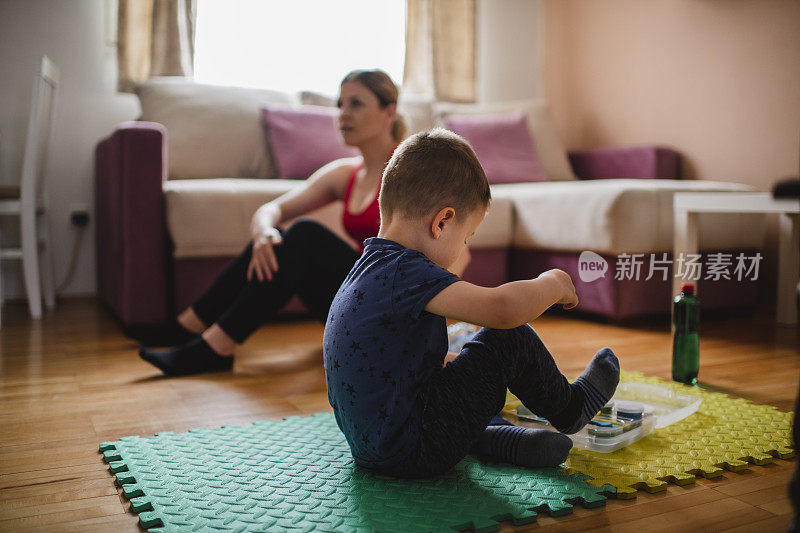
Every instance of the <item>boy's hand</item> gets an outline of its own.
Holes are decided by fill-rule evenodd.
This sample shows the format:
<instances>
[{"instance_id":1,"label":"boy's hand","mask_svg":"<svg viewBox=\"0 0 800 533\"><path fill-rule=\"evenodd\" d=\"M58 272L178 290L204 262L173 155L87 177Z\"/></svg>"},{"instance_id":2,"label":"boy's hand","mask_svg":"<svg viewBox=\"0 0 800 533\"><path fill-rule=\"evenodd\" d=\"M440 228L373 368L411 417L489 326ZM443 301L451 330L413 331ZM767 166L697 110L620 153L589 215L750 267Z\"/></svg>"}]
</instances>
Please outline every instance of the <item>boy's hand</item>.
<instances>
[{"instance_id":1,"label":"boy's hand","mask_svg":"<svg viewBox=\"0 0 800 533\"><path fill-rule=\"evenodd\" d=\"M262 283L264 279L271 280L274 272L278 272L278 260L272 247L281 244L282 238L279 231L275 227L271 227L253 237L252 257L247 270L247 280L250 281L255 275Z\"/></svg>"},{"instance_id":2,"label":"boy's hand","mask_svg":"<svg viewBox=\"0 0 800 533\"><path fill-rule=\"evenodd\" d=\"M561 298L555 303L563 306L566 309L571 309L577 306L579 301L574 284L569 274L559 269L553 269L543 273L540 277L546 276L553 279L559 286L561 290Z\"/></svg>"}]
</instances>

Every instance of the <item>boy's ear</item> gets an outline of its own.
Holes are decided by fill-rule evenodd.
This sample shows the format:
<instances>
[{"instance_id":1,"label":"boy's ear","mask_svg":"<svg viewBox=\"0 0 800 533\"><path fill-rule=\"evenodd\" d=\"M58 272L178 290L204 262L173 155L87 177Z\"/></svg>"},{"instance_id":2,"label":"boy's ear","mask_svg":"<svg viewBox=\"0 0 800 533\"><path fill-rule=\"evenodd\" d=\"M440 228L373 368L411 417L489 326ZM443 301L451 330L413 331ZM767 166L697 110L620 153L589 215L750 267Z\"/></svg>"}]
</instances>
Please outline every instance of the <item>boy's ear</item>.
<instances>
[{"instance_id":1,"label":"boy's ear","mask_svg":"<svg viewBox=\"0 0 800 533\"><path fill-rule=\"evenodd\" d=\"M447 225L454 221L455 211L453 207L445 207L436 214L432 222L431 229L432 235L434 239L438 239Z\"/></svg>"}]
</instances>

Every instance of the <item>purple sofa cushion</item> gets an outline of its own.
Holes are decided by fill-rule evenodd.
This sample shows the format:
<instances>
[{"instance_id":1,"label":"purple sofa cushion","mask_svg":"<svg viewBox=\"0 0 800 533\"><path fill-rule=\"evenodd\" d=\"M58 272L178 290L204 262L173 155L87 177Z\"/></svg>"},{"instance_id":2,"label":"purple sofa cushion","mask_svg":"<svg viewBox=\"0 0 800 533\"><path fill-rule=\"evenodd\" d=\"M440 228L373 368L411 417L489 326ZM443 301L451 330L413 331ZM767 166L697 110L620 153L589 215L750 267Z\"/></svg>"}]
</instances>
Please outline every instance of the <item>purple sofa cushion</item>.
<instances>
[{"instance_id":1,"label":"purple sofa cushion","mask_svg":"<svg viewBox=\"0 0 800 533\"><path fill-rule=\"evenodd\" d=\"M637 147L601 148L569 152L569 159L577 176L581 179L613 179L624 178L667 179L680 179L680 160L677 152L667 147L659 146L639 146Z\"/></svg>"},{"instance_id":2,"label":"purple sofa cushion","mask_svg":"<svg viewBox=\"0 0 800 533\"><path fill-rule=\"evenodd\" d=\"M451 116L446 119L447 127L462 136L471 144L491 184L535 181L546 181L547 177L540 164L537 152L528 125L526 111L516 111L511 113Z\"/></svg>"},{"instance_id":3,"label":"purple sofa cushion","mask_svg":"<svg viewBox=\"0 0 800 533\"><path fill-rule=\"evenodd\" d=\"M271 152L279 178L305 179L320 167L336 159L358 155L357 149L345 145L338 132L337 123L338 109L313 106L291 107L276 105L262 107L261 111Z\"/></svg>"}]
</instances>

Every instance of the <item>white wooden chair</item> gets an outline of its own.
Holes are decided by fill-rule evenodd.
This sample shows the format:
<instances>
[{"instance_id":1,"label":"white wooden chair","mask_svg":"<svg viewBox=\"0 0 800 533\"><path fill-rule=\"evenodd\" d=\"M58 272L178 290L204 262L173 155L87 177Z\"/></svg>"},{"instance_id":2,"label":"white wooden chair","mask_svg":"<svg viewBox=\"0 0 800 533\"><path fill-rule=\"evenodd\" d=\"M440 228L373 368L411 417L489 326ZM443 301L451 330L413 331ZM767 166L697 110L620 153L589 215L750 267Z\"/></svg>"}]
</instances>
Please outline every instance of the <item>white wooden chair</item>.
<instances>
[{"instance_id":1,"label":"white wooden chair","mask_svg":"<svg viewBox=\"0 0 800 533\"><path fill-rule=\"evenodd\" d=\"M60 72L47 57L43 56L34 82L21 176L20 187L0 187L0 214L19 217L21 248L0 249L0 268L3 260L22 259L29 310L32 318L39 319L42 315L42 296L48 309L55 307L55 292L47 215L46 187L44 179L49 146L52 136L56 89ZM3 303L2 278L0 270L0 311Z\"/></svg>"}]
</instances>

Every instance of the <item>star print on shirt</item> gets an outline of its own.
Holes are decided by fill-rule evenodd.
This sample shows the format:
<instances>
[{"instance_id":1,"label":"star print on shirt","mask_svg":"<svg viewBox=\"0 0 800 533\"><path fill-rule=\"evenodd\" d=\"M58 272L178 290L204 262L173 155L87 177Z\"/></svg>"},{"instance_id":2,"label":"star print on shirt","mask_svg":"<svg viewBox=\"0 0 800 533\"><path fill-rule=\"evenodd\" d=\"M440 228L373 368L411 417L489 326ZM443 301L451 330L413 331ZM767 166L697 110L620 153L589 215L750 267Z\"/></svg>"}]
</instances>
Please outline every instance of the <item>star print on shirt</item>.
<instances>
[{"instance_id":1,"label":"star print on shirt","mask_svg":"<svg viewBox=\"0 0 800 533\"><path fill-rule=\"evenodd\" d=\"M416 395L422 379L432 373L432 351L438 351L443 339L427 332L445 328L444 320L433 315L410 313L417 298L427 298L437 289L453 282L438 270L432 270L421 255L412 251L386 255L367 244L367 251L345 281L333 303L326 327L325 351L329 400L356 459L367 464L378 460L376 455L414 445L418 424L405 422L417 411ZM387 438L397 436L397 443L384 439L383 429ZM382 247L391 247L381 241L375 241ZM415 335L418 330L426 334Z\"/></svg>"}]
</instances>

